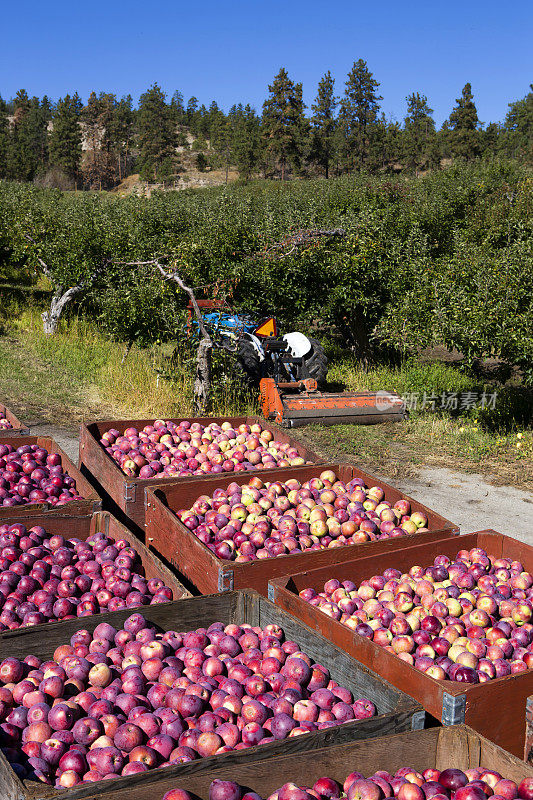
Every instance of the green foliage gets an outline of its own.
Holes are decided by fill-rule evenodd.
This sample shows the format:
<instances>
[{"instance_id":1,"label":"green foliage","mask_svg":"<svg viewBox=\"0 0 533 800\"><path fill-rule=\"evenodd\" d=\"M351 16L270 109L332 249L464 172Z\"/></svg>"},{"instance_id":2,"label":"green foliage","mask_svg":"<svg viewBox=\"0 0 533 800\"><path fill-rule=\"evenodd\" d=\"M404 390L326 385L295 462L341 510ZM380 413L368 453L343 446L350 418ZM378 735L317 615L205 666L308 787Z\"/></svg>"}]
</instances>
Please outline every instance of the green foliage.
<instances>
[{"instance_id":1,"label":"green foliage","mask_svg":"<svg viewBox=\"0 0 533 800\"><path fill-rule=\"evenodd\" d=\"M138 136L139 152L138 163L141 177L156 182L164 181L170 177L174 171L176 136L175 122L170 108L166 103L166 97L156 82L151 88L141 95L138 114Z\"/></svg>"},{"instance_id":2,"label":"green foliage","mask_svg":"<svg viewBox=\"0 0 533 800\"><path fill-rule=\"evenodd\" d=\"M97 315L103 329L116 340L134 343L141 347L154 343L176 338L177 331L184 325L184 314L180 312L180 303L174 287L170 283L156 279L152 268L139 267L126 269L111 269L106 272L103 286L89 295L88 302L97 308Z\"/></svg>"},{"instance_id":3,"label":"green foliage","mask_svg":"<svg viewBox=\"0 0 533 800\"><path fill-rule=\"evenodd\" d=\"M281 68L279 72L275 77L273 83L268 87L270 95L263 105L263 134L266 154L271 158L271 166L280 170L281 180L285 180L288 166L298 172L301 166L304 143L307 131L307 122L304 116L304 105L302 95L302 83L293 83L285 69Z\"/></svg>"},{"instance_id":4,"label":"green foliage","mask_svg":"<svg viewBox=\"0 0 533 800\"><path fill-rule=\"evenodd\" d=\"M67 95L59 100L53 112L53 129L50 135L50 164L57 167L74 180L78 177L82 152L82 137L80 123L80 117L82 106L79 96L76 92L73 96Z\"/></svg>"},{"instance_id":5,"label":"green foliage","mask_svg":"<svg viewBox=\"0 0 533 800\"><path fill-rule=\"evenodd\" d=\"M469 361L491 355L518 367L524 378L531 380L533 357L533 182L527 170L514 162L480 161L409 179L376 178L363 173L337 179L281 183L255 181L243 186L175 193L154 193L151 198L74 195L0 182L0 259L18 274L39 272L38 255L47 263L56 281L66 287L89 275L109 259L112 263L98 277L85 302L87 313L98 318L112 337L145 343L174 337L187 299L152 269L125 266L121 263L160 258L203 296L212 297L216 283L238 309L258 316L275 313L285 330L296 329L336 337L360 356L370 347L391 347L406 355L425 345L443 344L462 351ZM319 240L315 247L268 257L268 247L298 229L345 228L345 238ZM23 233L29 233L36 243L29 243Z\"/></svg>"}]
</instances>

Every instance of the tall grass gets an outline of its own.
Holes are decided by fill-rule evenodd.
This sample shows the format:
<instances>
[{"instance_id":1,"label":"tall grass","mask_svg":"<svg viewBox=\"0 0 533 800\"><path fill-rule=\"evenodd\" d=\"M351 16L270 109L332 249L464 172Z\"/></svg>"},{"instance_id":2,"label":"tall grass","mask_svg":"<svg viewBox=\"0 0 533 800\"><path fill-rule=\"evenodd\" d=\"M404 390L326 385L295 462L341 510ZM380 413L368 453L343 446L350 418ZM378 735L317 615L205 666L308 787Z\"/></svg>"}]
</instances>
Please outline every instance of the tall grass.
<instances>
[{"instance_id":1,"label":"tall grass","mask_svg":"<svg viewBox=\"0 0 533 800\"><path fill-rule=\"evenodd\" d=\"M395 391L402 396L417 394L422 398L425 392L428 397L431 393L439 396L443 393L467 391L472 388L472 379L451 365L438 362L423 364L412 361L408 361L397 367L391 367L384 365L377 365L367 370L362 369L361 363L351 358L343 358L333 363L328 373L328 381L345 383L347 388L353 391L365 389L371 391L386 390Z\"/></svg>"},{"instance_id":2,"label":"tall grass","mask_svg":"<svg viewBox=\"0 0 533 800\"><path fill-rule=\"evenodd\" d=\"M193 412L193 395L194 369L179 354L170 361L167 348L155 345L141 349L134 345L128 350L125 344L114 341L103 334L94 323L80 317L61 320L58 331L52 338L43 333L40 312L35 308L27 308L14 319L12 329L19 338L30 358L47 366L58 382L71 387L72 397L85 397L91 406L99 405L106 414L126 415L130 418L167 417L191 416ZM212 389L212 414L223 416L256 411L252 397L243 396L233 385L215 376Z\"/></svg>"}]
</instances>

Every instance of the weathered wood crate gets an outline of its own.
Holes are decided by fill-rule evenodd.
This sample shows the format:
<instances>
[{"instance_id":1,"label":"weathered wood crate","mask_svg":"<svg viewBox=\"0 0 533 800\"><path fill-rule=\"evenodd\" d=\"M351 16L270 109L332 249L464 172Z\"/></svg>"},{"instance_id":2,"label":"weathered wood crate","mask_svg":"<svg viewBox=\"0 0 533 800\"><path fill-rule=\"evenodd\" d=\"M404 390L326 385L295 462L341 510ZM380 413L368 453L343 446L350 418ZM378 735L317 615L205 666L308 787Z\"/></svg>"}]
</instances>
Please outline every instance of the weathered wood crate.
<instances>
[{"instance_id":1,"label":"weathered wood crate","mask_svg":"<svg viewBox=\"0 0 533 800\"><path fill-rule=\"evenodd\" d=\"M237 762L231 756L218 766L196 762L184 766L179 777L171 776L166 769L149 773L152 780L126 787L123 779L114 780L109 790L93 795L94 800L103 800L112 794L113 800L161 800L164 794L172 788L183 788L202 800L208 800L210 783L215 779L234 781L258 793L265 798L285 783L292 782L298 785L311 786L318 778L327 776L342 782L354 769L369 777L379 769L394 773L405 765L420 772L428 768L444 769L454 767L463 770L482 767L497 771L504 777L519 784L523 778L533 778L533 767L502 749L467 726L459 725L446 728L434 728L317 749L312 754L296 753L249 763Z\"/></svg>"},{"instance_id":2,"label":"weathered wood crate","mask_svg":"<svg viewBox=\"0 0 533 800\"><path fill-rule=\"evenodd\" d=\"M379 485L385 490L385 498L392 503L400 499L409 499L413 511L422 511L427 515L429 532L340 547L240 563L220 559L183 524L176 515L177 510L190 507L200 495L211 494L217 488L225 488L232 482L242 485L250 481L250 473L218 476L200 484L196 481L183 481L179 484L150 486L146 493L146 544L182 573L202 593L229 591L233 589L252 588L266 595L268 582L271 578L314 568L332 566L340 561L393 551L419 541L431 541L458 534L458 526L372 475L368 474L349 464L323 464L282 470L271 470L258 476L263 480L286 480L292 477L303 482L320 475L323 470L332 469L343 482L359 477L369 486Z\"/></svg>"},{"instance_id":3,"label":"weathered wood crate","mask_svg":"<svg viewBox=\"0 0 533 800\"><path fill-rule=\"evenodd\" d=\"M469 684L437 680L401 660L397 656L331 618L298 596L302 589L309 587L321 592L325 582L330 579L361 581L392 567L406 572L413 565L429 566L437 555L455 556L460 549L484 548L492 559L506 557L522 561L526 570L533 571L533 548L490 529L441 541L414 546L375 557L342 562L333 567L327 567L272 580L269 586L269 597L277 605L322 634L355 658L419 701L429 713L445 725L466 724L520 758L524 755L524 716L527 697L533 693L533 670L492 680L483 684Z\"/></svg>"},{"instance_id":4,"label":"weathered wood crate","mask_svg":"<svg viewBox=\"0 0 533 800\"><path fill-rule=\"evenodd\" d=\"M147 606L142 609L144 617L161 630L191 630L217 621L240 624L246 622L259 627L275 622L282 627L287 637L296 641L309 656L330 670L333 678L360 697L366 697L376 704L379 715L373 718L350 722L323 730L194 762L197 769L222 767L225 763L248 764L264 758L303 752L309 752L321 747L420 728L424 726L425 714L420 705L324 638L278 608L254 591L241 591L181 600L167 604ZM8 655L20 658L32 653L42 658L50 658L58 644L68 642L73 633L81 627L93 631L99 623L105 621L120 627L133 611L129 609L62 622L50 626L44 636L42 627L21 629L10 632L9 639L0 643L0 660ZM112 796L119 785L132 788L150 779L157 771L122 778L118 781L81 784L68 790L56 790L41 783L19 780L0 751L0 797L4 800L26 800L47 797L67 797L71 800ZM183 770L183 766L170 766L162 770L170 780L179 779Z\"/></svg>"}]
</instances>

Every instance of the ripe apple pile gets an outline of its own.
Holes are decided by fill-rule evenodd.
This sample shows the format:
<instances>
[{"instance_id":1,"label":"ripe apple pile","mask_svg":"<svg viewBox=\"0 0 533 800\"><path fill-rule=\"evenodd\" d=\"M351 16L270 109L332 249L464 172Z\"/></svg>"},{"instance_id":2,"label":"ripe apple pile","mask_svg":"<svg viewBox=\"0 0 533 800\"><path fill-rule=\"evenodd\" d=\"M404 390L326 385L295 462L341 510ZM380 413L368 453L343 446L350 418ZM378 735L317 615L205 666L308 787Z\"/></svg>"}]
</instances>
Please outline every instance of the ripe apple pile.
<instances>
[{"instance_id":1,"label":"ripe apple pile","mask_svg":"<svg viewBox=\"0 0 533 800\"><path fill-rule=\"evenodd\" d=\"M218 558L243 562L300 552L330 548L427 531L427 517L419 512L410 513L410 503L406 500L398 500L393 507L384 498L384 491L379 485L367 489L362 480L356 478L347 483L337 479L333 471L325 470L319 476L302 483L296 479L268 482L255 475L243 487L231 482L226 490L216 489L211 497L204 495L198 498L191 508L177 512L180 519Z\"/></svg>"},{"instance_id":2,"label":"ripe apple pile","mask_svg":"<svg viewBox=\"0 0 533 800\"><path fill-rule=\"evenodd\" d=\"M81 497L76 490L76 481L63 470L60 454L50 453L44 448L35 445L22 445L16 449L10 444L0 444L0 506L11 507L29 504L46 502L56 507Z\"/></svg>"},{"instance_id":3,"label":"ripe apple pile","mask_svg":"<svg viewBox=\"0 0 533 800\"><path fill-rule=\"evenodd\" d=\"M116 540L102 533L94 533L85 542L75 538L66 539L60 535L48 535L42 526L34 526L28 530L22 523L0 525L0 631L39 624L50 621L70 619L119 609L166 602L173 599L173 592L159 579L145 579L139 555L126 540Z\"/></svg>"},{"instance_id":4,"label":"ripe apple pile","mask_svg":"<svg viewBox=\"0 0 533 800\"><path fill-rule=\"evenodd\" d=\"M73 634L69 645L58 646L51 661L28 655L23 661L10 657L0 662L0 734L6 756L18 775L62 787L146 771L159 766L184 763L203 757L280 740L375 715L377 711L371 700L355 700L350 691L331 679L329 671L302 652L296 642L285 639L282 628L273 623L263 629L244 625L215 623L195 631L158 633L139 613L132 614L119 631L107 623L99 623L92 636L86 629Z\"/></svg>"},{"instance_id":5,"label":"ripe apple pile","mask_svg":"<svg viewBox=\"0 0 533 800\"><path fill-rule=\"evenodd\" d=\"M177 424L171 421L156 420L152 425L148 425L140 432L134 427L127 428L122 436L117 429L110 429L101 436L100 443L126 475L147 479L155 477L178 477L250 470L300 466L306 463L295 448L289 444L274 440L274 434L257 423L250 425L242 424L235 430L227 420L221 424L213 423L206 426L184 420Z\"/></svg>"},{"instance_id":6,"label":"ripe apple pile","mask_svg":"<svg viewBox=\"0 0 533 800\"><path fill-rule=\"evenodd\" d=\"M8 420L6 416L4 411L0 409L0 431L5 430L12 429L12 425Z\"/></svg>"},{"instance_id":7,"label":"ripe apple pile","mask_svg":"<svg viewBox=\"0 0 533 800\"><path fill-rule=\"evenodd\" d=\"M533 668L533 576L523 568L522 563L505 558L491 559L482 548L459 550L453 562L445 555L438 555L430 567L413 566L406 574L392 568L361 582L359 586L349 580L341 582L335 579L326 581L323 593L308 587L300 592L300 597L363 636L368 638L416 668L437 679L473 683L480 683Z\"/></svg>"},{"instance_id":8,"label":"ripe apple pile","mask_svg":"<svg viewBox=\"0 0 533 800\"><path fill-rule=\"evenodd\" d=\"M519 785L505 778L497 771L484 768L465 769L449 768L440 771L434 768L426 769L421 773L409 767L402 767L394 775L381 769L367 779L359 772L353 772L347 776L342 785L330 777L322 777L311 786L299 786L293 783L286 783L270 795L266 800L334 800L342 798L349 800L381 800L397 798L403 800L485 800L489 797L499 800L531 800L533 796L533 778L524 778ZM209 800L264 800L260 795L241 786L235 782L216 779L209 786ZM194 796L182 789L177 788L167 792L161 800L194 800Z\"/></svg>"}]
</instances>

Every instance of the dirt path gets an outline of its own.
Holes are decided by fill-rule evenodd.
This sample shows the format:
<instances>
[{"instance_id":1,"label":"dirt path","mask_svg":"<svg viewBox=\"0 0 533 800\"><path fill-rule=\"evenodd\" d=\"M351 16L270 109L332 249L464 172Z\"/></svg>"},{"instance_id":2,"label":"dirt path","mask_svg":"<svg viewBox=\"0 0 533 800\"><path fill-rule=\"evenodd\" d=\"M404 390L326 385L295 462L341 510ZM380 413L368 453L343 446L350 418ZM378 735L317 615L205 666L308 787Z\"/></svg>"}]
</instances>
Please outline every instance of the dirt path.
<instances>
[{"instance_id":1,"label":"dirt path","mask_svg":"<svg viewBox=\"0 0 533 800\"><path fill-rule=\"evenodd\" d=\"M421 502L446 518L458 524L463 532L471 532L490 528L533 545L533 494L507 486L495 486L486 482L481 475L463 473L447 469L423 467L419 469L417 477L399 480L381 473L380 477ZM73 461L78 462L78 434L71 430L50 425L35 425L31 431L33 435L52 435Z\"/></svg>"},{"instance_id":2,"label":"dirt path","mask_svg":"<svg viewBox=\"0 0 533 800\"><path fill-rule=\"evenodd\" d=\"M445 517L459 524L462 532L471 532L491 528L528 544L533 544L533 495L509 486L495 486L486 482L481 475L457 472L442 468L420 468L417 478L402 480L395 483L400 490L416 498Z\"/></svg>"}]
</instances>

